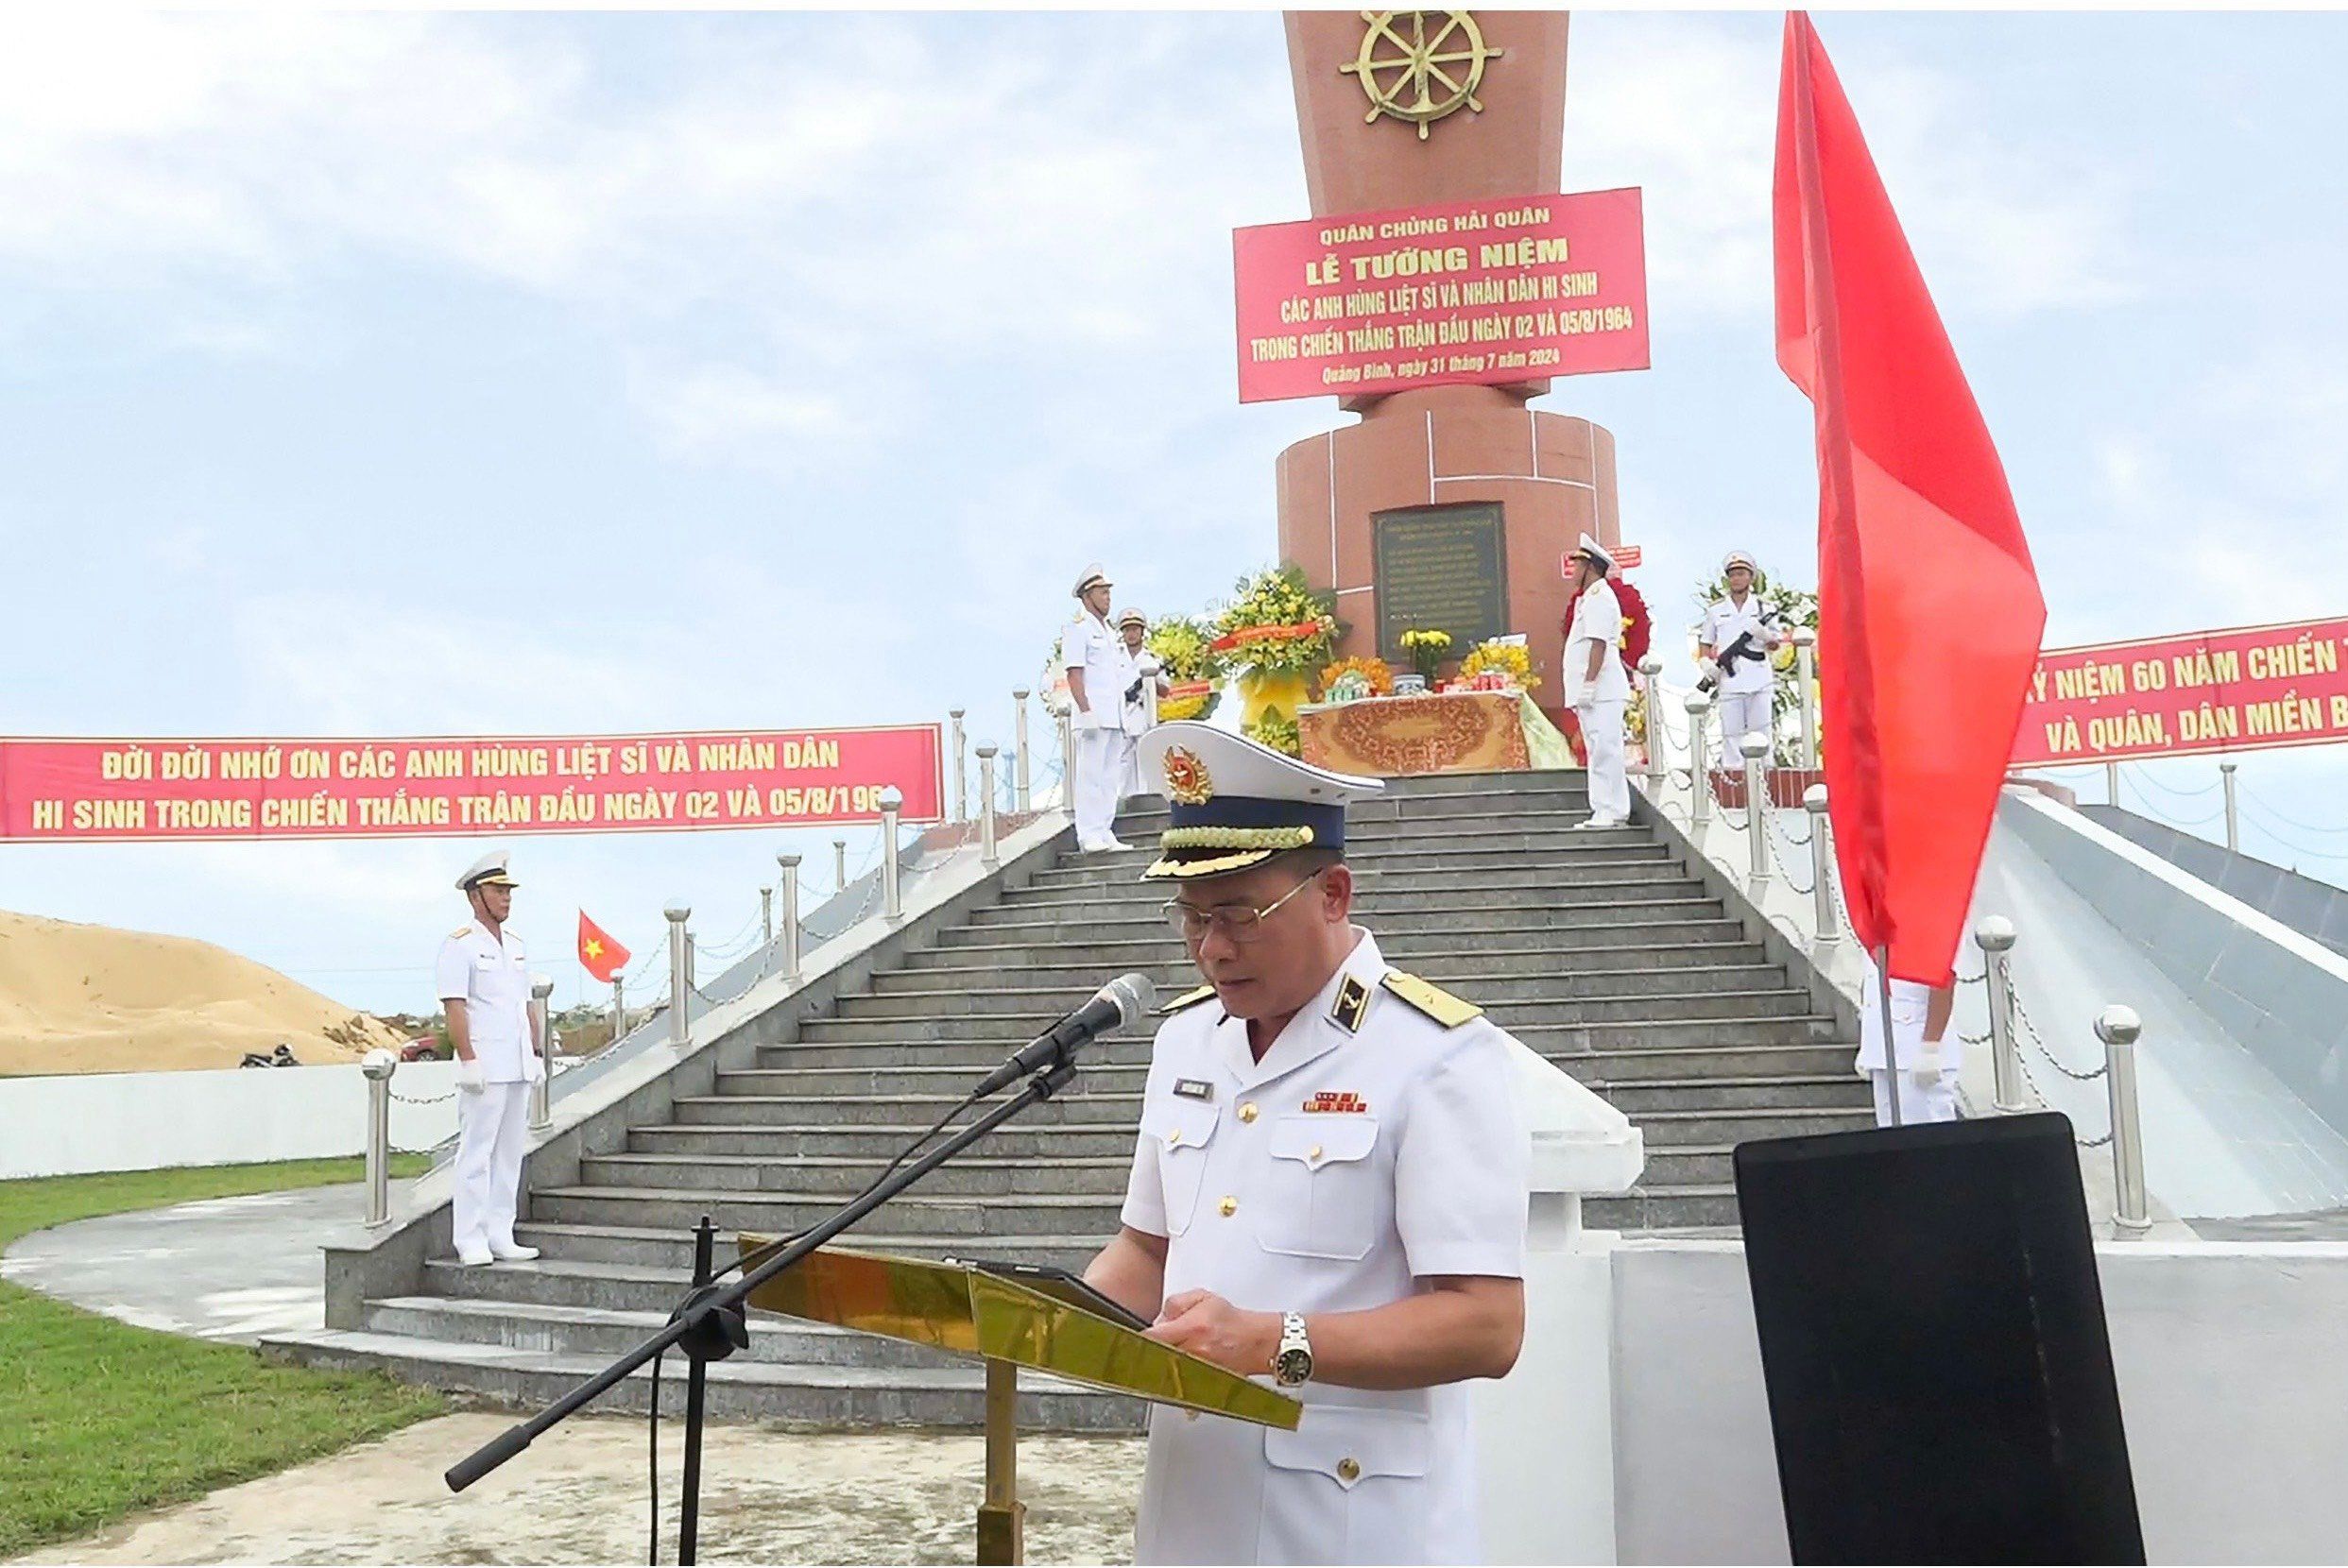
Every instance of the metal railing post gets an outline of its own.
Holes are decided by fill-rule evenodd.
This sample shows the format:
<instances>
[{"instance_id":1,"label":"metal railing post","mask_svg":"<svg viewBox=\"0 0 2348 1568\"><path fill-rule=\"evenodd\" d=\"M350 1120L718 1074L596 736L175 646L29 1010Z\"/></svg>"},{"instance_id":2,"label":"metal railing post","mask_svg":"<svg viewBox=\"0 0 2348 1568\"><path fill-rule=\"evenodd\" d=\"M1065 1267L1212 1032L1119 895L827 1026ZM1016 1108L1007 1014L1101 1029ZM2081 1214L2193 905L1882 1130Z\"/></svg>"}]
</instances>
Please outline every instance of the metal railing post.
<instances>
[{"instance_id":1,"label":"metal railing post","mask_svg":"<svg viewBox=\"0 0 2348 1568\"><path fill-rule=\"evenodd\" d=\"M1995 1109L2001 1113L2016 1113L2027 1109L2014 1025L2009 955L2018 936L2012 920L1998 914L1984 917L1975 928L1975 941L1983 953L1992 1052Z\"/></svg>"},{"instance_id":2,"label":"metal railing post","mask_svg":"<svg viewBox=\"0 0 2348 1568\"><path fill-rule=\"evenodd\" d=\"M762 946L771 946L774 932L773 922L773 887L766 886L761 888L761 910Z\"/></svg>"},{"instance_id":3,"label":"metal railing post","mask_svg":"<svg viewBox=\"0 0 2348 1568\"><path fill-rule=\"evenodd\" d=\"M1796 675L1798 686L1800 729L1800 766L1806 770L1814 770L1819 766L1818 717L1814 693L1815 671L1815 631L1808 627L1795 627L1790 636L1796 652Z\"/></svg>"},{"instance_id":4,"label":"metal railing post","mask_svg":"<svg viewBox=\"0 0 2348 1568\"><path fill-rule=\"evenodd\" d=\"M980 819L981 863L989 870L1000 864L995 793L998 748L992 741L982 741L976 747L982 801Z\"/></svg>"},{"instance_id":5,"label":"metal railing post","mask_svg":"<svg viewBox=\"0 0 2348 1568\"><path fill-rule=\"evenodd\" d=\"M613 1001L611 1033L607 1045L615 1045L626 1033L626 1005L623 977L615 971L612 980Z\"/></svg>"},{"instance_id":6,"label":"metal railing post","mask_svg":"<svg viewBox=\"0 0 2348 1568\"><path fill-rule=\"evenodd\" d=\"M881 797L883 845L883 876L884 901L884 918L893 923L903 918L900 876L900 854L899 841L899 823L903 798L900 791L892 784L884 789Z\"/></svg>"},{"instance_id":7,"label":"metal railing post","mask_svg":"<svg viewBox=\"0 0 2348 1568\"><path fill-rule=\"evenodd\" d=\"M1809 815L1813 870L1813 942L1822 946L1833 945L1842 939L1835 893L1836 866L1826 785L1818 782L1806 788L1803 804Z\"/></svg>"},{"instance_id":8,"label":"metal railing post","mask_svg":"<svg viewBox=\"0 0 2348 1568\"><path fill-rule=\"evenodd\" d=\"M950 710L951 736L954 803L954 822L965 822L968 820L966 769L966 746L964 725L965 709L957 707Z\"/></svg>"},{"instance_id":9,"label":"metal railing post","mask_svg":"<svg viewBox=\"0 0 2348 1568\"><path fill-rule=\"evenodd\" d=\"M1711 697L1700 690L1688 692L1684 705L1689 724L1691 791L1690 826L1699 828L1709 823L1711 793L1705 730L1705 721L1711 707Z\"/></svg>"},{"instance_id":10,"label":"metal railing post","mask_svg":"<svg viewBox=\"0 0 2348 1568\"><path fill-rule=\"evenodd\" d=\"M528 1126L533 1131L542 1130L551 1125L551 1088L557 1035L551 1009L551 997L555 984L550 977L534 976L532 983L533 1017L542 1069L531 1085L528 1108Z\"/></svg>"},{"instance_id":11,"label":"metal railing post","mask_svg":"<svg viewBox=\"0 0 2348 1568\"><path fill-rule=\"evenodd\" d=\"M1058 715L1058 722L1061 755L1061 780L1060 802L1062 810L1072 815L1075 765L1075 742L1071 710Z\"/></svg>"},{"instance_id":12,"label":"metal railing post","mask_svg":"<svg viewBox=\"0 0 2348 1568\"><path fill-rule=\"evenodd\" d=\"M2225 843L2229 851L2239 852L2239 843L2237 785L2237 763L2230 760L2219 763L2223 791Z\"/></svg>"},{"instance_id":13,"label":"metal railing post","mask_svg":"<svg viewBox=\"0 0 2348 1568\"><path fill-rule=\"evenodd\" d=\"M797 981L800 973L801 930L798 901L798 869L802 857L795 852L783 851L775 856L780 871L780 890L781 894L781 949L780 971L785 980Z\"/></svg>"},{"instance_id":14,"label":"metal railing post","mask_svg":"<svg viewBox=\"0 0 2348 1568\"><path fill-rule=\"evenodd\" d=\"M2118 1230L2140 1236L2151 1228L2138 1110L2136 1080L2136 1047L2142 1026L2136 1014L2127 1006L2116 1005L2105 1008L2095 1022L2097 1035L2104 1043L2117 1194L2115 1223Z\"/></svg>"},{"instance_id":15,"label":"metal railing post","mask_svg":"<svg viewBox=\"0 0 2348 1568\"><path fill-rule=\"evenodd\" d=\"M2115 762L2106 762L2104 766L2106 787L2107 804L2118 808L2119 777L2118 764Z\"/></svg>"},{"instance_id":16,"label":"metal railing post","mask_svg":"<svg viewBox=\"0 0 2348 1568\"><path fill-rule=\"evenodd\" d=\"M1028 689L1017 689L1013 693L1015 704L1014 727L1014 805L1017 811L1023 814L1031 810L1032 784L1028 732Z\"/></svg>"},{"instance_id":17,"label":"metal railing post","mask_svg":"<svg viewBox=\"0 0 2348 1568\"><path fill-rule=\"evenodd\" d=\"M682 1048L690 1042L689 1002L692 987L690 966L689 935L685 928L691 912L690 907L681 903L672 903L663 910L669 924L669 1039L673 1046Z\"/></svg>"},{"instance_id":18,"label":"metal railing post","mask_svg":"<svg viewBox=\"0 0 2348 1568\"><path fill-rule=\"evenodd\" d=\"M1743 756L1748 848L1748 895L1757 899L1768 882L1767 760L1773 745L1767 735L1756 732L1741 736L1739 747Z\"/></svg>"},{"instance_id":19,"label":"metal railing post","mask_svg":"<svg viewBox=\"0 0 2348 1568\"><path fill-rule=\"evenodd\" d=\"M832 842L834 851L835 893L845 892L848 877L847 840L836 838Z\"/></svg>"},{"instance_id":20,"label":"metal railing post","mask_svg":"<svg viewBox=\"0 0 2348 1568\"><path fill-rule=\"evenodd\" d=\"M1652 654L1640 661L1638 667L1643 682L1647 719L1647 746L1646 787L1650 800L1660 801L1669 772L1667 754L1668 730L1660 712L1662 694L1659 683L1663 661Z\"/></svg>"},{"instance_id":21,"label":"metal railing post","mask_svg":"<svg viewBox=\"0 0 2348 1568\"><path fill-rule=\"evenodd\" d=\"M367 1126L365 1147L365 1174L368 1192L366 1224L374 1228L388 1222L388 1183L390 1081L400 1063L397 1054L380 1046L365 1053L361 1065L368 1090Z\"/></svg>"}]
</instances>

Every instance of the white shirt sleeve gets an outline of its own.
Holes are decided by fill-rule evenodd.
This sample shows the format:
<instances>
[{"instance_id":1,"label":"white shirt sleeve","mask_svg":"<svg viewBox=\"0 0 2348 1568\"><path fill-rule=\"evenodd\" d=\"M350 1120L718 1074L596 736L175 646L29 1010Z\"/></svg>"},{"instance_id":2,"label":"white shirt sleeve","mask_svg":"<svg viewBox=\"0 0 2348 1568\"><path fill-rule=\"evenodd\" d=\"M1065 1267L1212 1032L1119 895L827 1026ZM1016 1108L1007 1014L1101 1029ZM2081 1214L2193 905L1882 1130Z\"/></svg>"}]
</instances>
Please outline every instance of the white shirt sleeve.
<instances>
[{"instance_id":1,"label":"white shirt sleeve","mask_svg":"<svg viewBox=\"0 0 2348 1568\"><path fill-rule=\"evenodd\" d=\"M1061 664L1065 670L1082 669L1088 662L1087 654L1091 635L1091 622L1088 618L1071 625L1063 636Z\"/></svg>"},{"instance_id":2,"label":"white shirt sleeve","mask_svg":"<svg viewBox=\"0 0 2348 1568\"><path fill-rule=\"evenodd\" d=\"M1143 1127L1139 1133L1125 1197L1121 1211L1121 1223L1136 1231L1161 1237L1169 1235L1160 1157L1161 1135L1153 1130L1154 1119L1146 1113L1162 1088L1163 1075L1155 1063L1145 1083Z\"/></svg>"},{"instance_id":3,"label":"white shirt sleeve","mask_svg":"<svg viewBox=\"0 0 2348 1568\"><path fill-rule=\"evenodd\" d=\"M443 941L436 963L436 997L444 1001L462 1001L470 996L471 959L470 944L460 937L451 937Z\"/></svg>"},{"instance_id":4,"label":"white shirt sleeve","mask_svg":"<svg viewBox=\"0 0 2348 1568\"><path fill-rule=\"evenodd\" d=\"M1463 1026L1461 1039L1413 1093L1396 1164L1397 1223L1413 1276L1463 1275L1522 1278L1529 1198L1529 1136L1518 1117L1514 1092L1515 1066L1501 1032L1486 1022Z\"/></svg>"}]
</instances>

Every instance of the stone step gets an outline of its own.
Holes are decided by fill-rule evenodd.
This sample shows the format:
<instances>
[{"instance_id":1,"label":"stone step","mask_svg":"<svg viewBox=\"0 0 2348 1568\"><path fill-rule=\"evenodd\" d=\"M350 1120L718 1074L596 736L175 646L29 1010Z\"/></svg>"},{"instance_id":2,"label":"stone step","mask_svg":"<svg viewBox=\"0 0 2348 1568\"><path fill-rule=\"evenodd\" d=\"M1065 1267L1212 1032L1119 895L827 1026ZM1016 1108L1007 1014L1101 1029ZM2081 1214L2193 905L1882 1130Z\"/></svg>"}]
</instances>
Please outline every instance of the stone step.
<instances>
[{"instance_id":1,"label":"stone step","mask_svg":"<svg viewBox=\"0 0 2348 1568\"><path fill-rule=\"evenodd\" d=\"M1688 922L1720 923L1725 916L1722 899L1693 892L1570 900L1554 897L1509 899L1492 890L1470 886L1447 891L1392 895L1357 907L1357 918L1371 929L1408 924L1420 915L1436 915L1445 933L1496 931L1522 940L1533 933L1562 929L1667 926L1676 929ZM1049 945L1165 934L1168 941L1176 939L1168 922L1150 906L1115 909L1081 905L1005 904L977 908L963 931L985 933L981 940Z\"/></svg>"},{"instance_id":2,"label":"stone step","mask_svg":"<svg viewBox=\"0 0 2348 1568\"><path fill-rule=\"evenodd\" d=\"M793 1191L846 1199L861 1193L884 1168L885 1157L828 1155L795 1152L780 1157L755 1153L730 1154L697 1152L627 1152L589 1156L581 1161L580 1182L585 1185L643 1187L696 1186L726 1191ZM1011 1157L987 1145L928 1174L916 1189L925 1195L999 1199L1021 1195L1113 1193L1122 1198L1132 1163L1131 1138L1124 1152L1092 1156L1056 1152Z\"/></svg>"},{"instance_id":3,"label":"stone step","mask_svg":"<svg viewBox=\"0 0 2348 1568\"><path fill-rule=\"evenodd\" d=\"M643 1309L439 1295L400 1297L368 1302L362 1311L362 1330L527 1351L615 1359L660 1331L691 1287L684 1277L663 1276L649 1293L657 1305ZM748 1316L749 1346L735 1356L771 1363L832 1366L951 1367L961 1363L950 1353L881 1336L858 1334L829 1324L808 1322L754 1310Z\"/></svg>"},{"instance_id":4,"label":"stone step","mask_svg":"<svg viewBox=\"0 0 2348 1568\"><path fill-rule=\"evenodd\" d=\"M1538 895L1543 899L1583 903L1648 897L1662 889L1694 890L1701 885L1676 863L1668 861L1616 861L1580 865L1533 864L1518 859L1506 867L1464 874L1443 868L1438 861L1410 872L1358 868L1354 878L1356 906L1367 911L1396 897L1443 890L1478 892L1489 898L1505 890ZM1005 892L1001 908L1020 909L1079 907L1120 912L1155 910L1175 891L1161 883L1120 879L1079 884L1039 884Z\"/></svg>"},{"instance_id":5,"label":"stone step","mask_svg":"<svg viewBox=\"0 0 2348 1568\"><path fill-rule=\"evenodd\" d=\"M1622 969L1553 962L1531 965L1514 974L1469 977L1435 972L1437 966L1422 966L1412 971L1438 983L1456 982L1466 998L1486 1007L1516 1001L1663 997L1698 993L1785 989L1788 978L1782 965L1767 964ZM971 975L962 986L929 985L900 987L840 998L840 1018L1025 1014L1046 1007L1065 1012L1081 1005L1100 982L1052 985L1017 971L991 975ZM1165 997L1179 995L1183 973L1170 964L1152 977ZM913 978L909 976L879 976L883 981Z\"/></svg>"},{"instance_id":6,"label":"stone step","mask_svg":"<svg viewBox=\"0 0 2348 1568\"><path fill-rule=\"evenodd\" d=\"M1494 1021L1515 1033L1534 1026L1634 1022L1661 1017L1681 1021L1789 1016L1803 1013L1812 1002L1808 993L1788 987L1710 991L1646 981L1673 981L1677 971L1626 980L1614 995L1511 998L1490 996L1490 990L1512 982L1498 982L1475 998ZM961 998L945 995L845 998L866 1003L846 1017L809 1019L799 1029L808 1043L961 1041L1005 1041L1015 1046L1037 1037L1086 998L1079 993L1065 995L1065 1006L1047 1011L948 1012ZM1562 980L1540 988L1552 991L1568 987ZM1529 990L1539 982L1517 982ZM1018 997L1031 1008L1033 999Z\"/></svg>"},{"instance_id":7,"label":"stone step","mask_svg":"<svg viewBox=\"0 0 2348 1568\"><path fill-rule=\"evenodd\" d=\"M984 1370L978 1365L928 1368L780 1364L733 1356L709 1366L708 1413L713 1420L779 1422L848 1429L889 1427L975 1430L984 1423ZM510 1409L551 1404L604 1367L608 1359L396 1335L323 1329L265 1339L261 1352L273 1360L335 1370L385 1372L406 1382L470 1394ZM1021 1377L1018 1424L1023 1431L1128 1432L1140 1430L1145 1412L1140 1402L1027 1373ZM642 1413L649 1405L650 1369L645 1367L596 1402L599 1410ZM670 1364L662 1408L681 1400L682 1375Z\"/></svg>"},{"instance_id":8,"label":"stone step","mask_svg":"<svg viewBox=\"0 0 2348 1568\"><path fill-rule=\"evenodd\" d=\"M517 1239L545 1251L542 1260L624 1264L684 1278L690 1274L693 1244L690 1230L526 1219L517 1225ZM991 1259L1054 1265L1078 1270L1105 1244L1109 1236L1075 1233L1058 1236L988 1238L982 1254ZM857 1234L854 1246L923 1258L975 1252L968 1238L910 1234L887 1228ZM720 1232L717 1248L720 1260L731 1259L736 1249L732 1232ZM885 1209L870 1222L881 1225L894 1217ZM1130 1132L1119 1133L1130 1148Z\"/></svg>"},{"instance_id":9,"label":"stone step","mask_svg":"<svg viewBox=\"0 0 2348 1568\"><path fill-rule=\"evenodd\" d=\"M1641 1111L1631 1117L1641 1130L1648 1148L1683 1148L1856 1130L1876 1125L1871 1102L1844 1108L1797 1110L1786 1108Z\"/></svg>"},{"instance_id":10,"label":"stone step","mask_svg":"<svg viewBox=\"0 0 2348 1568\"><path fill-rule=\"evenodd\" d=\"M746 1092L721 1074L719 1094L679 1097L673 1101L679 1124L687 1125L779 1125L803 1122L819 1117L838 1126L928 1124L955 1105L961 1095L888 1097L867 1096L855 1099L762 1096ZM1138 1099L1128 1096L1107 1096L1092 1092L1082 1076L1071 1090L1021 1115L1018 1124L1024 1127L1056 1127L1066 1125L1134 1127L1138 1122Z\"/></svg>"},{"instance_id":11,"label":"stone step","mask_svg":"<svg viewBox=\"0 0 2348 1568\"><path fill-rule=\"evenodd\" d=\"M1560 803L1586 802L1586 781L1581 771L1504 774L1445 774L1387 780L1385 791L1348 806L1348 823L1446 814L1481 808L1485 812L1562 809ZM1164 822L1169 810L1160 797L1142 797L1115 818L1121 829L1128 822L1140 825Z\"/></svg>"},{"instance_id":12,"label":"stone step","mask_svg":"<svg viewBox=\"0 0 2348 1568\"><path fill-rule=\"evenodd\" d=\"M1199 983L1194 968L1171 937L1165 942L1104 943L1078 949L1034 949L1004 945L928 949L913 954L911 967L883 971L874 977L875 994L959 989L964 986L1008 982L1089 991L1114 974L1140 969L1164 989ZM1425 942L1380 943L1388 961L1438 983L1470 986L1484 978L1528 973L1609 971L1764 964L1769 962L1761 943L1736 940L1737 930L1728 927L1712 939L1603 944L1596 940L1572 946L1497 946L1480 948L1451 947ZM1660 938L1671 929L1654 928Z\"/></svg>"},{"instance_id":13,"label":"stone step","mask_svg":"<svg viewBox=\"0 0 2348 1568\"><path fill-rule=\"evenodd\" d=\"M925 1129L913 1123L851 1125L812 1120L776 1125L716 1125L676 1123L631 1128L629 1137L630 1151L694 1156L754 1155L772 1160L796 1160L806 1157L853 1157L877 1165L893 1156ZM1135 1145L1135 1128L1111 1122L1091 1126L1030 1127L1021 1119L995 1132L979 1146L979 1152L1005 1160L1034 1157L1087 1157L1123 1160L1130 1158Z\"/></svg>"},{"instance_id":14,"label":"stone step","mask_svg":"<svg viewBox=\"0 0 2348 1568\"><path fill-rule=\"evenodd\" d=\"M1742 944L1748 940L1740 921L1717 914L1659 919L1585 919L1570 925L1533 929L1500 920L1447 922L1438 927L1411 926L1399 931L1377 931L1382 952L1405 966L1426 963L1431 956L1507 953L1634 952L1708 944ZM906 954L909 968L965 965L977 962L973 954L999 955L985 961L1000 963L1049 963L1134 967L1136 955L1184 955L1180 942L1163 918L1155 914L1120 920L1087 922L1071 927L1063 939L1038 943L1020 940L1020 933L1008 926L955 928L941 933L937 946Z\"/></svg>"},{"instance_id":15,"label":"stone step","mask_svg":"<svg viewBox=\"0 0 2348 1568\"><path fill-rule=\"evenodd\" d=\"M659 1188L581 1185L544 1188L529 1196L531 1216L559 1221L688 1229L705 1213L722 1229L793 1233L827 1218L840 1205L837 1196L803 1192L733 1191L713 1187ZM974 1251L1002 1236L1050 1236L1074 1229L1090 1235L1115 1232L1123 1195L1037 1194L1001 1199L935 1196L917 1190L896 1199L887 1208L892 1227L965 1239Z\"/></svg>"},{"instance_id":16,"label":"stone step","mask_svg":"<svg viewBox=\"0 0 2348 1568\"><path fill-rule=\"evenodd\" d=\"M1587 1228L1636 1233L1739 1225L1740 1219L1732 1182L1672 1185L1639 1185L1627 1195L1584 1201L1584 1220Z\"/></svg>"},{"instance_id":17,"label":"stone step","mask_svg":"<svg viewBox=\"0 0 2348 1568\"><path fill-rule=\"evenodd\" d=\"M1457 847L1384 847L1348 844L1346 857L1360 883L1380 876L1421 877L1456 875L1481 870L1506 871L1536 864L1562 877L1597 876L1610 869L1653 866L1678 869L1664 844L1592 844L1593 833L1561 830L1551 835L1539 835L1534 842L1490 844L1482 838L1466 839ZM1094 888L1135 883L1139 877L1116 857L1084 856L1036 875L1029 886L1055 888ZM1149 857L1137 856L1137 865L1146 866ZM1509 836L1522 842L1536 836L1519 834Z\"/></svg>"}]
</instances>

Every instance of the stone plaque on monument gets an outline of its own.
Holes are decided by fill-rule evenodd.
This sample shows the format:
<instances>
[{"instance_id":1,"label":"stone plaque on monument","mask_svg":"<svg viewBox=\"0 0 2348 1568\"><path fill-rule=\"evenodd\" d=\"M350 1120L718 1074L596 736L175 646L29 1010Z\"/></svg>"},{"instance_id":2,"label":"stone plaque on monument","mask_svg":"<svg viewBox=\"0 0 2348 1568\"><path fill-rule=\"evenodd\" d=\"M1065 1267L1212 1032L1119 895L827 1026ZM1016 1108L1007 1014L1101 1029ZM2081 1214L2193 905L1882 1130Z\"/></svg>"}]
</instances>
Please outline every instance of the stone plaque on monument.
<instances>
[{"instance_id":1,"label":"stone plaque on monument","mask_svg":"<svg viewBox=\"0 0 2348 1568\"><path fill-rule=\"evenodd\" d=\"M1401 633L1412 628L1439 628L1452 635L1452 657L1463 656L1476 642L1510 633L1502 503L1480 503L1393 508L1373 513L1374 568L1380 656L1399 666L1408 666L1409 656L1400 644Z\"/></svg>"}]
</instances>

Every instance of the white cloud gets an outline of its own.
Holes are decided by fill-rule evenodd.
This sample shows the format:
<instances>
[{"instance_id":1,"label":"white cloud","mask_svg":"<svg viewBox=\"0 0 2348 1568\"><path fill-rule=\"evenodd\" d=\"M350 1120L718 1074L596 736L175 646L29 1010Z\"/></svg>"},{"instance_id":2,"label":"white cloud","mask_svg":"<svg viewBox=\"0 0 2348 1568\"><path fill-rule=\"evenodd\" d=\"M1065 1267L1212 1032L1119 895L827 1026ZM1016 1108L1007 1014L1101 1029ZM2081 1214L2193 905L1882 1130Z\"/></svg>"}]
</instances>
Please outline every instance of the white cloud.
<instances>
[{"instance_id":1,"label":"white cloud","mask_svg":"<svg viewBox=\"0 0 2348 1568\"><path fill-rule=\"evenodd\" d=\"M697 458L729 454L778 468L803 468L796 443L814 441L835 443L863 433L835 399L734 365L706 365L672 373L646 373L637 378L633 395L664 452Z\"/></svg>"}]
</instances>

